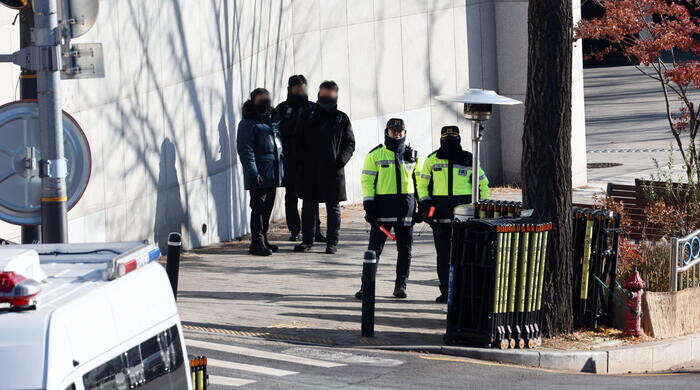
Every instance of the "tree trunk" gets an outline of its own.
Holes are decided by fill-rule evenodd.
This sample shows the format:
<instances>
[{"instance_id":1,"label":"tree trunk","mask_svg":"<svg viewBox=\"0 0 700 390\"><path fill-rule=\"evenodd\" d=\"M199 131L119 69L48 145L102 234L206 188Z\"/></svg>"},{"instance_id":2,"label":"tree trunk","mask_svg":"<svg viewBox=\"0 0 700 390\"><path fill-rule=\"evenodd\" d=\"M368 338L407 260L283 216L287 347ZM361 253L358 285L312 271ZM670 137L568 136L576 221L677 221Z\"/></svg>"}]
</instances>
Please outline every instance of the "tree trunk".
<instances>
[{"instance_id":1,"label":"tree trunk","mask_svg":"<svg viewBox=\"0 0 700 390\"><path fill-rule=\"evenodd\" d=\"M548 265L546 269L543 300L545 313L544 332L549 336L572 331L573 322L572 305L572 227L571 206L572 202L571 141L571 100L573 32L572 0L530 0L528 14L528 34L529 40L528 63L528 78L523 139L522 167L523 199L526 207L534 209L536 218L554 223L551 235Z\"/></svg>"}]
</instances>

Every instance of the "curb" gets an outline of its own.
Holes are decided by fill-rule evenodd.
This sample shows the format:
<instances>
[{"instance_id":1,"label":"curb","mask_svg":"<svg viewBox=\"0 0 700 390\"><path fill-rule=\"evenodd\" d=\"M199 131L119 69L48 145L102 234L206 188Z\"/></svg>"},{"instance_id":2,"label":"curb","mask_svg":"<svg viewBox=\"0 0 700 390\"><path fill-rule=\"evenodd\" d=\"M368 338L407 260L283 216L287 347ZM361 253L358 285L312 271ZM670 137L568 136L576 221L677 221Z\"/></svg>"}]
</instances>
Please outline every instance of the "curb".
<instances>
[{"instance_id":1,"label":"curb","mask_svg":"<svg viewBox=\"0 0 700 390\"><path fill-rule=\"evenodd\" d=\"M547 369L602 374L620 374L657 372L680 368L695 362L700 362L700 333L673 339L598 351L519 350L504 350L454 346L383 346L361 347L365 349L379 349L392 351L417 352L455 356Z\"/></svg>"}]
</instances>

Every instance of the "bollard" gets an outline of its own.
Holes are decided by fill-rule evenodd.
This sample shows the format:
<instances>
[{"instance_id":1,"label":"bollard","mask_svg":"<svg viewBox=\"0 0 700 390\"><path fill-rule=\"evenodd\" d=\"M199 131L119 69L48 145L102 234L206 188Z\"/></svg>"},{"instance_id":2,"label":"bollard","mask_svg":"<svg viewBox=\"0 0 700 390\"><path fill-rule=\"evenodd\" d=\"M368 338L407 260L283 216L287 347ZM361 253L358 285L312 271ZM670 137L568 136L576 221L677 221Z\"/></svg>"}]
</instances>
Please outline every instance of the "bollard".
<instances>
[{"instance_id":1,"label":"bollard","mask_svg":"<svg viewBox=\"0 0 700 390\"><path fill-rule=\"evenodd\" d=\"M627 303L628 309L626 316L625 327L623 334L627 336L638 337L644 336L645 334L641 326L642 306L642 296L644 292L645 283L640 276L636 266L634 266L632 272L623 287L629 291L629 299Z\"/></svg>"},{"instance_id":2,"label":"bollard","mask_svg":"<svg viewBox=\"0 0 700 390\"><path fill-rule=\"evenodd\" d=\"M177 293L181 246L181 234L174 232L169 234L168 241L167 262L166 267L166 271L171 284L171 285L175 299L177 298Z\"/></svg>"},{"instance_id":3,"label":"bollard","mask_svg":"<svg viewBox=\"0 0 700 390\"><path fill-rule=\"evenodd\" d=\"M377 257L375 251L367 250L364 255L362 278L362 289L363 293L362 300L362 316L361 333L363 337L374 337L374 323L375 301L375 279L377 267Z\"/></svg>"}]
</instances>

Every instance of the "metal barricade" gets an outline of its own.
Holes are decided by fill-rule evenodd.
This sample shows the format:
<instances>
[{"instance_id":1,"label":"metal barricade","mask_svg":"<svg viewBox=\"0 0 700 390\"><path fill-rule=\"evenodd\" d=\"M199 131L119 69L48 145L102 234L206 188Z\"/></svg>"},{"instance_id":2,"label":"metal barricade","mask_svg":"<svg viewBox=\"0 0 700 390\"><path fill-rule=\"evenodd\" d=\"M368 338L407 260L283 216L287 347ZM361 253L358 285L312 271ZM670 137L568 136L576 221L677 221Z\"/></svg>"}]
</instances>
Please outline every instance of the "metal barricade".
<instances>
[{"instance_id":1,"label":"metal barricade","mask_svg":"<svg viewBox=\"0 0 700 390\"><path fill-rule=\"evenodd\" d=\"M671 238L670 275L670 291L677 291L681 289L700 286L700 229L685 237L681 238Z\"/></svg>"}]
</instances>

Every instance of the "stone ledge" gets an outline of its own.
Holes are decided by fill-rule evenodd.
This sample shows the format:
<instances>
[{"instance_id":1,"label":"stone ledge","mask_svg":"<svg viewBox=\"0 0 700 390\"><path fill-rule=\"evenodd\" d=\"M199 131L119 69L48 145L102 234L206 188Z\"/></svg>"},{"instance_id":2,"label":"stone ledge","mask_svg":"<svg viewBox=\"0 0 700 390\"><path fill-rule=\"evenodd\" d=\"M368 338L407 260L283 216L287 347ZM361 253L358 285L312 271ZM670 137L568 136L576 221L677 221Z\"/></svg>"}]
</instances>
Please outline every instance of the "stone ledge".
<instances>
[{"instance_id":1,"label":"stone ledge","mask_svg":"<svg viewBox=\"0 0 700 390\"><path fill-rule=\"evenodd\" d=\"M675 339L653 342L599 351L519 350L486 349L469 347L428 345L420 346L375 346L366 348L400 351L407 351L449 355L533 367L569 371L605 374L618 374L656 372L682 367L694 362L700 361L700 333Z\"/></svg>"}]
</instances>

